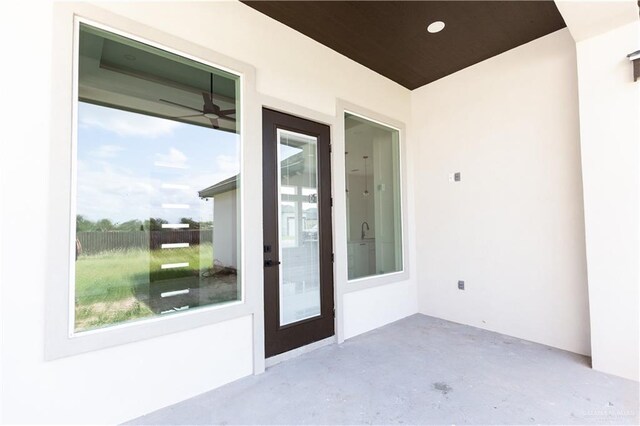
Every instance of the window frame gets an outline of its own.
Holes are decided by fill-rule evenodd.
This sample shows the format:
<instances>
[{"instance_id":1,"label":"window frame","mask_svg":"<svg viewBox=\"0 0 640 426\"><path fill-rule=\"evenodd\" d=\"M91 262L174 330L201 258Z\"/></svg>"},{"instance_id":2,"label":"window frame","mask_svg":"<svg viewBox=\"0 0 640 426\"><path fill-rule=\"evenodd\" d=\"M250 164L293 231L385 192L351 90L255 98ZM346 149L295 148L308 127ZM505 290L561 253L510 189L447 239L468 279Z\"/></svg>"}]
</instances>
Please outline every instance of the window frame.
<instances>
[{"instance_id":1,"label":"window frame","mask_svg":"<svg viewBox=\"0 0 640 426\"><path fill-rule=\"evenodd\" d=\"M52 211L48 224L51 230L48 236L48 272L52 277L46 290L45 339L44 358L51 360L187 330L252 315L254 324L259 321L254 284L248 285L253 275L247 257L257 257L244 245L244 235L256 226L247 217L246 195L247 145L247 132L255 133L255 129L247 123L256 116L252 103L255 97L255 70L251 66L198 45L103 11L91 5L63 5L54 8L54 42L61 57L53 59L53 80L61 79L61 85L53 85L51 164L59 160L61 172L51 170L49 187L52 194L50 204ZM238 77L237 90L240 107L240 141L239 226L238 235L240 247L239 287L241 292L240 300L208 306L164 316L149 317L84 331L75 332L75 238L76 226L78 117L79 37L81 23L122 36L232 74Z\"/></svg>"},{"instance_id":2,"label":"window frame","mask_svg":"<svg viewBox=\"0 0 640 426\"><path fill-rule=\"evenodd\" d=\"M382 274L349 279L347 255L348 251L348 239L347 232L349 219L345 217L344 242L341 247L344 251L344 266L341 280L344 284L342 294L354 292L374 287L405 281L410 278L410 248L407 229L409 222L407 211L408 202L407 197L406 125L402 122L340 99L337 110L339 114L338 120L340 124L342 141L346 151L346 140L345 117L349 114L382 126L398 131L398 166L400 198L400 233L402 240L400 245L402 252L402 270ZM343 177L345 185L347 172L346 165L346 160L344 160ZM348 202L346 195L346 191L342 191L344 197L345 215Z\"/></svg>"},{"instance_id":3,"label":"window frame","mask_svg":"<svg viewBox=\"0 0 640 426\"><path fill-rule=\"evenodd\" d=\"M178 312L165 316L156 315L152 317L147 317L80 331L75 331L75 306L76 284L75 243L77 236L76 230L78 171L78 155L79 89L79 50L80 28L82 24L102 30L164 51L234 75L238 78L236 89L240 103L239 108L240 112L239 119L241 126L243 122L243 109L242 88L243 78L240 73L167 47L143 38L110 28L83 18L76 18L74 22L73 85L73 105L72 122L73 130L71 144L71 222L69 228L69 320L69 337L74 338L88 334L101 333L107 329L116 328L127 328L139 322L156 321L180 315L193 315L199 311L224 309L226 307L245 303L245 289L243 273L244 262L241 254L239 281L240 299L233 301L199 307L195 309ZM239 134L240 144L240 171L239 181L242 186L243 152L243 138L242 126ZM239 253L243 253L243 230L241 225L238 234L238 241L241 246ZM243 213L243 203L240 204L237 214L241 217ZM244 188L240 187L240 198Z\"/></svg>"}]
</instances>

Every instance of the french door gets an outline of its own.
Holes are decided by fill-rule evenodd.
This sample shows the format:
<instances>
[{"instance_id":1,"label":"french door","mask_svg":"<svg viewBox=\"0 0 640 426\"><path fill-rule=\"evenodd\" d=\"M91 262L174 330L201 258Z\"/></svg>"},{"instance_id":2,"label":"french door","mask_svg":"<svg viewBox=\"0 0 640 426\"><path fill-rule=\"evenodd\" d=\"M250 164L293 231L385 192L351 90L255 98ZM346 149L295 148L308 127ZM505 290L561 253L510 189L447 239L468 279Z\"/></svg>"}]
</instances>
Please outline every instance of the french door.
<instances>
[{"instance_id":1,"label":"french door","mask_svg":"<svg viewBox=\"0 0 640 426\"><path fill-rule=\"evenodd\" d=\"M331 206L330 133L329 126L264 108L263 113L263 189L265 348L265 356L269 357L332 336L334 332L334 305Z\"/></svg>"}]
</instances>

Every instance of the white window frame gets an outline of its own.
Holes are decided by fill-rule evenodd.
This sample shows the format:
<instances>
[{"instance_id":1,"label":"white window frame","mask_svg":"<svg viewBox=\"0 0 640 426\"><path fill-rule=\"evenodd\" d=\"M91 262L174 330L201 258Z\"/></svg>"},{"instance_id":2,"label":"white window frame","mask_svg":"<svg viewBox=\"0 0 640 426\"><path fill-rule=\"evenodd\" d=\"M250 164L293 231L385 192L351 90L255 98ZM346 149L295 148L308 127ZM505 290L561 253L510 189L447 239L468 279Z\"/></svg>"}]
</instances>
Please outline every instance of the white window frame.
<instances>
[{"instance_id":1,"label":"white window frame","mask_svg":"<svg viewBox=\"0 0 640 426\"><path fill-rule=\"evenodd\" d=\"M402 267L400 271L389 272L384 274L374 275L352 279L348 279L348 264L343 268L341 281L346 283L342 292L344 294L370 288L408 280L410 278L409 241L407 233L408 216L407 211L407 198L406 189L407 185L406 154L406 125L399 121L351 103L340 100L337 105L338 118L342 132L342 143L346 149L345 115L349 114L394 130L398 131L399 154L398 158L400 201L400 220L402 259ZM345 262L347 258L348 248L347 227L343 230L345 237L342 246ZM346 191L341 191L344 197L344 206L347 207ZM342 172L346 183L346 160ZM345 219L345 226L347 226L348 218Z\"/></svg>"},{"instance_id":2,"label":"white window frame","mask_svg":"<svg viewBox=\"0 0 640 426\"><path fill-rule=\"evenodd\" d=\"M248 124L256 120L258 112L251 102L255 101L255 70L248 65L192 43L112 14L90 5L75 4L54 7L54 45L57 58L53 60L53 80L61 82L52 88L53 107L52 114L51 164L57 165L51 169L49 182L51 215L49 220L48 273L50 278L46 291L45 334L45 359L50 360L178 332L246 316L253 315L254 328L262 325L262 310L257 301L262 301L261 278L247 265L262 255L260 251L251 249L246 245L243 236L256 231L255 221L247 219L246 212L257 203L247 198L248 179L261 178L261 171L246 173L249 169L245 160L248 156L255 157L245 142L259 135L256 126ZM240 266L241 300L196 309L165 316L147 318L80 332L74 332L75 310L75 230L77 171L78 66L79 30L81 23L89 25L175 54L230 73L239 77L240 121L240 208L239 212ZM254 364L260 357L254 352Z\"/></svg>"}]
</instances>

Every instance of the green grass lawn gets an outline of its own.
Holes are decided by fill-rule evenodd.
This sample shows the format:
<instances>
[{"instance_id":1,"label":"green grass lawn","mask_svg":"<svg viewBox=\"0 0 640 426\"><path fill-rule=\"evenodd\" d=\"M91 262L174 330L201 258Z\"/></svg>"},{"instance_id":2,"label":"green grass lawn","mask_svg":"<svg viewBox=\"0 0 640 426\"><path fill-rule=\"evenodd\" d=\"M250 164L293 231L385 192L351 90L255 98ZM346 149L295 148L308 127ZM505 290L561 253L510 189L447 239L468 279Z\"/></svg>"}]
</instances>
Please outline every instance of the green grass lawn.
<instances>
[{"instance_id":1,"label":"green grass lawn","mask_svg":"<svg viewBox=\"0 0 640 426\"><path fill-rule=\"evenodd\" d=\"M154 315L142 296L148 296L150 279L170 279L175 277L189 275L198 276L202 272L213 267L213 248L210 243L186 248L158 250L151 251L138 249L105 252L94 255L80 256L76 262L76 288L75 292L76 312L76 331L93 328L115 323ZM190 266L179 270L161 270L161 263L189 262Z\"/></svg>"}]
</instances>

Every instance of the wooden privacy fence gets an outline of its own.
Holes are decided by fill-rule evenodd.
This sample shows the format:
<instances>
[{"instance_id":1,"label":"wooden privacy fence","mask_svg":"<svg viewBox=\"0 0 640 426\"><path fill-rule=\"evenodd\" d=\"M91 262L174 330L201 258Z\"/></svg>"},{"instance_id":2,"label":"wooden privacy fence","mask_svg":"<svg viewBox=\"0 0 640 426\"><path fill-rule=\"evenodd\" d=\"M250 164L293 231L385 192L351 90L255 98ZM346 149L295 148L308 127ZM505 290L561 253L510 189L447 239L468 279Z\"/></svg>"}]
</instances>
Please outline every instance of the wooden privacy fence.
<instances>
[{"instance_id":1,"label":"wooden privacy fence","mask_svg":"<svg viewBox=\"0 0 640 426\"><path fill-rule=\"evenodd\" d=\"M188 243L191 245L196 245L213 242L213 232L210 228L209 230L169 230L147 231L112 231L78 232L76 235L80 243L80 254L94 254L107 251L118 250L141 249L158 249L164 243Z\"/></svg>"}]
</instances>

